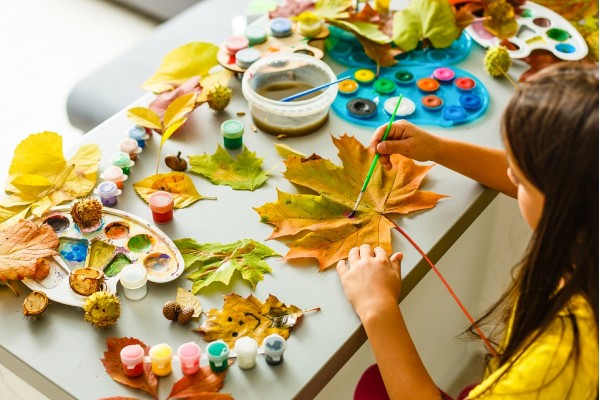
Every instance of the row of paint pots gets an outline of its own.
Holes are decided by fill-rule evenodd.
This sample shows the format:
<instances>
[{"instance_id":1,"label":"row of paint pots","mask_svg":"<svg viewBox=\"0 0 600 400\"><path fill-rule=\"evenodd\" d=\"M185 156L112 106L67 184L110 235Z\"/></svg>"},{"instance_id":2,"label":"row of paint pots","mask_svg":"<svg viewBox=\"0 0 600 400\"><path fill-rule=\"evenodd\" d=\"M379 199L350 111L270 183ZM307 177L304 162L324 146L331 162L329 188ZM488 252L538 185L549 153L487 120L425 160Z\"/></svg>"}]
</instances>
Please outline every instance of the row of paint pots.
<instances>
[{"instance_id":1,"label":"row of paint pots","mask_svg":"<svg viewBox=\"0 0 600 400\"><path fill-rule=\"evenodd\" d=\"M171 375L173 361L179 361L182 375L195 375L200 369L201 360L207 360L212 371L221 372L229 367L229 358L236 358L238 366L245 370L254 368L256 364L256 359L259 352L264 354L266 363L273 366L283 363L283 356L286 346L285 338L277 334L272 334L264 338L260 351L256 340L247 336L237 339L234 345L234 351L231 352L227 343L222 340L217 340L208 344L206 348L206 358L202 353L200 346L193 342L184 343L177 348L177 357L174 357L172 347L165 343L158 344L151 347L147 358L143 347L139 344L124 346L120 352L120 356L123 370L128 377L140 377L144 372L143 364L147 362L151 363L152 371L158 377Z\"/></svg>"}]
</instances>

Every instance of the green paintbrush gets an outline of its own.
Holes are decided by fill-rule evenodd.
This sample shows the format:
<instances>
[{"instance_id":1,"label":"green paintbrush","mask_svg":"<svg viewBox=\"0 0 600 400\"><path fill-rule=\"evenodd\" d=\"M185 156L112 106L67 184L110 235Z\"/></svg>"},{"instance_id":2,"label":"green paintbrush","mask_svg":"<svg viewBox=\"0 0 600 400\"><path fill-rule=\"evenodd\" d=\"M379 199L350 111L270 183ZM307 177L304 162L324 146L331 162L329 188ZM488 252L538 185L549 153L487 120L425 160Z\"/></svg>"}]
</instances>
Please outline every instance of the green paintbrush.
<instances>
[{"instance_id":1,"label":"green paintbrush","mask_svg":"<svg viewBox=\"0 0 600 400\"><path fill-rule=\"evenodd\" d=\"M380 154L376 153L369 170L353 209L351 213L347 217L351 218L354 216L365 192L373 173L380 156ZM396 113L404 95L400 95L397 102L394 110L389 121L381 141L385 141L386 140L392 124L395 118Z\"/></svg>"}]
</instances>

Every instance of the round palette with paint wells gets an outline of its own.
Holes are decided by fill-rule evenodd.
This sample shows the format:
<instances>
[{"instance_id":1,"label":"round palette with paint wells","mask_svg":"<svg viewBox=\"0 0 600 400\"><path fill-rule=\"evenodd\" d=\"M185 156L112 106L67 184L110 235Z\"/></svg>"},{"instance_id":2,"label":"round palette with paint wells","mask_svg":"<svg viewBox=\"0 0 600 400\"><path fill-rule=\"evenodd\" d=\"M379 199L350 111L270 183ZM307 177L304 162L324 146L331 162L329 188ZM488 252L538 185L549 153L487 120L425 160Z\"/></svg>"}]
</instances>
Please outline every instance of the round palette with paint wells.
<instances>
[{"instance_id":1,"label":"round palette with paint wells","mask_svg":"<svg viewBox=\"0 0 600 400\"><path fill-rule=\"evenodd\" d=\"M439 64L455 64L467 57L472 47L472 40L470 36L463 32L460 37L456 40L447 48L442 49L430 48L420 48L397 55L395 59L403 65L417 66ZM333 26L329 26L330 34L325 41L325 51L327 55L340 64L352 67L372 67L376 65L374 61L367 56L357 38L352 34L344 30Z\"/></svg>"},{"instance_id":2,"label":"round palette with paint wells","mask_svg":"<svg viewBox=\"0 0 600 400\"><path fill-rule=\"evenodd\" d=\"M360 125L376 127L388 122L398 101L399 95L403 96L394 119L405 119L415 124L448 127L474 121L486 112L489 102L489 94L482 82L473 75L468 72L453 66L401 66L403 67L381 68L379 76L375 76L375 69L363 68L354 68L341 73L337 78L352 77L341 82L338 87L338 94L332 105L333 110L343 119Z\"/></svg>"},{"instance_id":3,"label":"round palette with paint wells","mask_svg":"<svg viewBox=\"0 0 600 400\"><path fill-rule=\"evenodd\" d=\"M507 47L512 59L521 59L527 57L533 50L540 49L546 50L563 60L571 61L583 59L588 54L588 47L584 39L574 26L566 19L552 10L535 3L527 1L523 7L522 12L517 18L518 27L517 34L509 39ZM484 47L498 46L502 40L495 37L483 26L482 22L475 22L466 29L469 35L479 44Z\"/></svg>"},{"instance_id":4,"label":"round palette with paint wells","mask_svg":"<svg viewBox=\"0 0 600 400\"><path fill-rule=\"evenodd\" d=\"M73 270L86 267L95 268L104 272L106 290L115 294L119 278L119 274L124 266L135 263L143 265L147 271L148 281L159 283L169 282L182 275L185 265L180 252L171 240L161 231L153 225L131 214L112 208L104 208L101 226L94 232L82 233L72 219L70 214L71 206L58 206L34 221L39 224L46 224L52 227L59 239L58 255L49 260L50 271L46 278L39 280L29 278L22 280L30 289L44 292L53 301L74 306L83 306L85 297L74 292L69 284L69 276Z\"/></svg>"}]
</instances>

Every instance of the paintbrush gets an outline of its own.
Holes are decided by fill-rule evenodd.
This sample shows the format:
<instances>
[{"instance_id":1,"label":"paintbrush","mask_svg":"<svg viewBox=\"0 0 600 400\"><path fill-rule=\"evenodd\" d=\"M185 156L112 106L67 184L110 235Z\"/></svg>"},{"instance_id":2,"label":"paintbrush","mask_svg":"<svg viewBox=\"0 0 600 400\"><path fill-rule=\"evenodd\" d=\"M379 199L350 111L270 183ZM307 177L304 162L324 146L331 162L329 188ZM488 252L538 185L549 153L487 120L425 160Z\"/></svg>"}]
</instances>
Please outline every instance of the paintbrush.
<instances>
[{"instance_id":1,"label":"paintbrush","mask_svg":"<svg viewBox=\"0 0 600 400\"><path fill-rule=\"evenodd\" d=\"M279 101L283 102L287 102L303 97L307 95L328 87L334 84L336 84L351 77L352 76L347 76L331 82L329 82L324 84L304 91L284 98Z\"/></svg>"},{"instance_id":2,"label":"paintbrush","mask_svg":"<svg viewBox=\"0 0 600 400\"><path fill-rule=\"evenodd\" d=\"M354 216L365 192L373 173L380 156L377 152L372 162L355 204L353 210L348 216L350 219ZM386 140L398 109L404 95L400 95L382 138L382 142Z\"/></svg>"}]
</instances>

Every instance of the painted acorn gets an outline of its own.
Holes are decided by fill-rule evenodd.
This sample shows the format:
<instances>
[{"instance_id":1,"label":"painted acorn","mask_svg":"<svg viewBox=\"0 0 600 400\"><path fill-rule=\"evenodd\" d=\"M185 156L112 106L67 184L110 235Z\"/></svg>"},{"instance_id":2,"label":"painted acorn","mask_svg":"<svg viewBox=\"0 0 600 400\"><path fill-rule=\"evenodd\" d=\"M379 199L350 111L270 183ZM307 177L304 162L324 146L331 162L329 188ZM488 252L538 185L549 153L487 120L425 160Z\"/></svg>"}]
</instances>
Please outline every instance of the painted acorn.
<instances>
[{"instance_id":1,"label":"painted acorn","mask_svg":"<svg viewBox=\"0 0 600 400\"><path fill-rule=\"evenodd\" d=\"M102 205L100 201L94 198L85 198L76 202L73 205L71 209L71 216L79 228L86 230L99 226L102 218Z\"/></svg>"},{"instance_id":2,"label":"painted acorn","mask_svg":"<svg viewBox=\"0 0 600 400\"><path fill-rule=\"evenodd\" d=\"M178 152L177 155L169 155L165 157L165 164L172 170L181 172L186 170L187 168L187 162L185 159L181 158L181 152Z\"/></svg>"}]
</instances>

